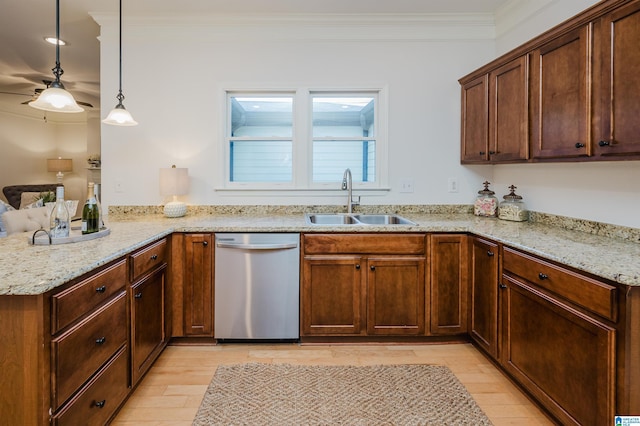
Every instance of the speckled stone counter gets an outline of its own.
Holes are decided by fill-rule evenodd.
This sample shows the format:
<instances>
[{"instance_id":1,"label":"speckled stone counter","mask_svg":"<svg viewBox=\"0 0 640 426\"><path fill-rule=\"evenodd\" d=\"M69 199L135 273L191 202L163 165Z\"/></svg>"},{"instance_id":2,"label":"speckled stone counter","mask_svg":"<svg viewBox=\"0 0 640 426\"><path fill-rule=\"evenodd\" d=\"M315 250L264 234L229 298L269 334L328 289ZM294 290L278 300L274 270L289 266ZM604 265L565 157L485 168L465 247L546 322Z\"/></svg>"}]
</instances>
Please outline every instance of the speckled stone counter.
<instances>
[{"instance_id":1,"label":"speckled stone counter","mask_svg":"<svg viewBox=\"0 0 640 426\"><path fill-rule=\"evenodd\" d=\"M305 222L303 213L284 214L278 213L261 214L254 211L229 214L188 214L185 218L169 219L159 214L136 215L126 212L109 217L107 225L112 232L106 237L84 242L50 246L31 246L27 241L30 233L19 234L0 239L0 295L30 295L44 293L70 280L174 232L469 232L540 256L619 283L636 286L640 284L640 244L628 241L536 223L518 223L478 217L456 211L445 214L434 214L408 210L401 212L403 216L414 221L418 225L312 225Z\"/></svg>"}]
</instances>

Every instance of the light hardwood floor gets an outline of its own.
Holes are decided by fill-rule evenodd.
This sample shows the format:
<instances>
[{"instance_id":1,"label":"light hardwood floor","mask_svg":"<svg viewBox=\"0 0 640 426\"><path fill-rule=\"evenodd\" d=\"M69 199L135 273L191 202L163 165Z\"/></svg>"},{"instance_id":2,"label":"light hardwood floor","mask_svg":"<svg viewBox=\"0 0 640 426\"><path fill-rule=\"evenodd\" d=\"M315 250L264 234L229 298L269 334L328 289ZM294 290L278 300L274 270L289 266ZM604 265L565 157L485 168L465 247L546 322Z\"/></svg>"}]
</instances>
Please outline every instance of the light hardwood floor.
<instances>
[{"instance_id":1,"label":"light hardwood floor","mask_svg":"<svg viewBox=\"0 0 640 426\"><path fill-rule=\"evenodd\" d=\"M465 386L481 408L495 425L553 425L550 421L498 370L470 344L459 343L453 344L397 345L311 345L283 344L225 344L214 346L168 346L122 409L112 424L116 426L146 426L157 425L186 426L191 425L201 401L218 365L250 362L331 365L416 364L436 364L448 366Z\"/></svg>"}]
</instances>

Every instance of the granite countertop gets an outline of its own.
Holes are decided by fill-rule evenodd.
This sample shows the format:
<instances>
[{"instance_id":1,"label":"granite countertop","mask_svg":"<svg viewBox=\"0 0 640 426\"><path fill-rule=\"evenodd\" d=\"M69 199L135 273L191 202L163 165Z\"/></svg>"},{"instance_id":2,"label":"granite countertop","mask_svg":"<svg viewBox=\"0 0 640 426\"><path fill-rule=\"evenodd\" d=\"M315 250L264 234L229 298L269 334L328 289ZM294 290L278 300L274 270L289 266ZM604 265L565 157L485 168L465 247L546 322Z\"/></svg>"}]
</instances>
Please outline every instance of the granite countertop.
<instances>
[{"instance_id":1,"label":"granite countertop","mask_svg":"<svg viewBox=\"0 0 640 426\"><path fill-rule=\"evenodd\" d=\"M32 246L27 242L32 233L17 234L0 239L0 295L35 295L44 293L68 281L174 232L437 232L470 232L616 282L634 286L640 284L640 244L542 224L526 222L521 223L501 221L497 219L476 217L469 214L441 214L403 213L403 217L413 220L418 225L312 225L305 223L303 213L291 214L256 214L188 215L184 218L170 219L158 214L115 218L110 218L107 224L112 233L102 238L77 243L47 246Z\"/></svg>"}]
</instances>

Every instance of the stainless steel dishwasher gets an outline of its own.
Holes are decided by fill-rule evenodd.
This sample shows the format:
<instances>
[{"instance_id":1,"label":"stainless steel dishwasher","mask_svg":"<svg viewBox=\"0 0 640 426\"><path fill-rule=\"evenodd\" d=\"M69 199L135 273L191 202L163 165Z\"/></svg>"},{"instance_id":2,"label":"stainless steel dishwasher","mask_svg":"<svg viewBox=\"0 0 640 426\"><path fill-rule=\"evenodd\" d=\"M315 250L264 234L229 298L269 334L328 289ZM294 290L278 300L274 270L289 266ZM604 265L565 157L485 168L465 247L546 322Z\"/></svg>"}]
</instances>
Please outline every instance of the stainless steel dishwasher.
<instances>
[{"instance_id":1,"label":"stainless steel dishwasher","mask_svg":"<svg viewBox=\"0 0 640 426\"><path fill-rule=\"evenodd\" d=\"M218 339L299 339L299 288L300 238L298 233L217 233L215 237L215 287L214 336Z\"/></svg>"}]
</instances>

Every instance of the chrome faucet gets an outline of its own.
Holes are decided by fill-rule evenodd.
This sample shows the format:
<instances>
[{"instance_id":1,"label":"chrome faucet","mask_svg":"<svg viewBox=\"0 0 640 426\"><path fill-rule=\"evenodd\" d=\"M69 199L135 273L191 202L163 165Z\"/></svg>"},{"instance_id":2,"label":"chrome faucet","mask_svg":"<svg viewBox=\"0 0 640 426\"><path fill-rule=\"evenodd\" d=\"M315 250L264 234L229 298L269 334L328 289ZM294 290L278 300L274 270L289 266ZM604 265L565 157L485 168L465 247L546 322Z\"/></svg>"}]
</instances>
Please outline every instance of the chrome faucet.
<instances>
[{"instance_id":1,"label":"chrome faucet","mask_svg":"<svg viewBox=\"0 0 640 426\"><path fill-rule=\"evenodd\" d=\"M341 190L348 190L347 197L347 201L346 205L347 209L347 213L352 213L353 209L353 205L359 205L359 196L358 200L354 201L352 195L352 176L351 172L348 167L344 172L343 177Z\"/></svg>"}]
</instances>

